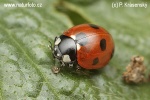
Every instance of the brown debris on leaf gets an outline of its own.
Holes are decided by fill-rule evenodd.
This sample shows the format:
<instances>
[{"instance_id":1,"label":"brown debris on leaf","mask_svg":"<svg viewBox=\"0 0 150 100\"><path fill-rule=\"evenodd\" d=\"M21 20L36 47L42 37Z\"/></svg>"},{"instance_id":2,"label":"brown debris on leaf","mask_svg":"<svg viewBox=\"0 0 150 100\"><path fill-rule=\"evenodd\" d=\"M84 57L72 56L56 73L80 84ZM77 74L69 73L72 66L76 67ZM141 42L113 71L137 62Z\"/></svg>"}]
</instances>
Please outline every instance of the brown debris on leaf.
<instances>
[{"instance_id":1,"label":"brown debris on leaf","mask_svg":"<svg viewBox=\"0 0 150 100\"><path fill-rule=\"evenodd\" d=\"M60 72L60 68L55 66L51 68L51 69L54 74L56 74Z\"/></svg>"},{"instance_id":2,"label":"brown debris on leaf","mask_svg":"<svg viewBox=\"0 0 150 100\"><path fill-rule=\"evenodd\" d=\"M143 63L144 61L144 57L140 56L133 56L131 59L131 60L128 66L126 66L126 72L123 73L123 78L126 83L139 83L146 82L145 73L146 68Z\"/></svg>"}]
</instances>

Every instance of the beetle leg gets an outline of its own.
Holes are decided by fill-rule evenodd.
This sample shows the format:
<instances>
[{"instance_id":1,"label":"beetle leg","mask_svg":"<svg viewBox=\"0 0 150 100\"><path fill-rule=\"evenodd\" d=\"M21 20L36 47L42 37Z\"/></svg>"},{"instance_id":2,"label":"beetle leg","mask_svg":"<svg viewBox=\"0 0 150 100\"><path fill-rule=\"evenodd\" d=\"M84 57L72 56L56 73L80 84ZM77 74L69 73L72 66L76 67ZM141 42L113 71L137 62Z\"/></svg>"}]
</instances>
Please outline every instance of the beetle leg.
<instances>
[{"instance_id":1,"label":"beetle leg","mask_svg":"<svg viewBox=\"0 0 150 100\"><path fill-rule=\"evenodd\" d=\"M62 61L60 61L62 67L66 66L64 65L66 64Z\"/></svg>"},{"instance_id":2,"label":"beetle leg","mask_svg":"<svg viewBox=\"0 0 150 100\"><path fill-rule=\"evenodd\" d=\"M69 68L72 68L73 66L73 64L69 64Z\"/></svg>"},{"instance_id":3,"label":"beetle leg","mask_svg":"<svg viewBox=\"0 0 150 100\"><path fill-rule=\"evenodd\" d=\"M78 65L77 64L76 71L79 72L81 71L81 67Z\"/></svg>"},{"instance_id":4,"label":"beetle leg","mask_svg":"<svg viewBox=\"0 0 150 100\"><path fill-rule=\"evenodd\" d=\"M76 71L79 75L80 74L87 76L90 76L88 72L84 69L78 65L77 64Z\"/></svg>"}]
</instances>

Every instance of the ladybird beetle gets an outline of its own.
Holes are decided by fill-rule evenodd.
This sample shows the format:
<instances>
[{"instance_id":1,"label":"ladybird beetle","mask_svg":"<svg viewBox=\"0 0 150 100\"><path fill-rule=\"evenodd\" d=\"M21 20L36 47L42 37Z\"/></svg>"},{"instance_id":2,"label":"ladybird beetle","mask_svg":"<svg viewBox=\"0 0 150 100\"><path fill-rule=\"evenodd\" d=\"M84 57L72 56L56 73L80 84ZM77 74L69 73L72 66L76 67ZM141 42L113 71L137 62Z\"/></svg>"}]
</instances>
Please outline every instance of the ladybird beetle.
<instances>
[{"instance_id":1,"label":"ladybird beetle","mask_svg":"<svg viewBox=\"0 0 150 100\"><path fill-rule=\"evenodd\" d=\"M54 43L54 47L50 46L51 47L54 58L58 59L61 62L62 66L66 66L67 65L71 67L72 66L80 66L81 68L88 69L98 69L104 67L109 61L112 57L114 52L114 43L111 34L110 34L103 28L99 26L92 24L82 24L73 27L67 30L61 35L59 37L55 37Z\"/></svg>"}]
</instances>

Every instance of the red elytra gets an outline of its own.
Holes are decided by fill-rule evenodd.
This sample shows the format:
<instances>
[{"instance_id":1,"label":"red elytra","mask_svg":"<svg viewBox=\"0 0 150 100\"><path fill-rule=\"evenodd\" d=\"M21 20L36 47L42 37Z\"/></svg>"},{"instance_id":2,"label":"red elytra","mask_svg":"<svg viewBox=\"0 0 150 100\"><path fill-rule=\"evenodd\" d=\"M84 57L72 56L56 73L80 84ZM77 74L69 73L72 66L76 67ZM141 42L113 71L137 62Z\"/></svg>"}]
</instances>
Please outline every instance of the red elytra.
<instances>
[{"instance_id":1,"label":"red elytra","mask_svg":"<svg viewBox=\"0 0 150 100\"><path fill-rule=\"evenodd\" d=\"M80 66L86 69L98 69L104 67L109 61L112 57L114 52L114 43L111 34L110 34L103 28L96 25L90 24L82 24L73 27L63 33L65 35L73 38L77 41L78 41L79 46L77 46L77 62L79 65Z\"/></svg>"}]
</instances>

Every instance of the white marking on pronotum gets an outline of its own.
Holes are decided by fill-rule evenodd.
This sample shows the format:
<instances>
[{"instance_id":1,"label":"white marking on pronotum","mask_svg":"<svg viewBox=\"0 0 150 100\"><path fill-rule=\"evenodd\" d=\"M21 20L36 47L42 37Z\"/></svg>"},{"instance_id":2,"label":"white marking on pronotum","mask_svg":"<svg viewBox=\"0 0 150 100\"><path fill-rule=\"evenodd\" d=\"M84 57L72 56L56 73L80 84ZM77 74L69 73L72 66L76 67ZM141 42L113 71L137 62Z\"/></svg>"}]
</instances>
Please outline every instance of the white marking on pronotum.
<instances>
[{"instance_id":1,"label":"white marking on pronotum","mask_svg":"<svg viewBox=\"0 0 150 100\"><path fill-rule=\"evenodd\" d=\"M63 61L66 62L71 62L71 60L69 56L70 55L63 55Z\"/></svg>"},{"instance_id":2,"label":"white marking on pronotum","mask_svg":"<svg viewBox=\"0 0 150 100\"><path fill-rule=\"evenodd\" d=\"M77 42L76 46L77 44L77 50L80 50L81 47Z\"/></svg>"},{"instance_id":3,"label":"white marking on pronotum","mask_svg":"<svg viewBox=\"0 0 150 100\"><path fill-rule=\"evenodd\" d=\"M71 35L70 37L75 40L76 40L76 39L75 35Z\"/></svg>"},{"instance_id":4,"label":"white marking on pronotum","mask_svg":"<svg viewBox=\"0 0 150 100\"><path fill-rule=\"evenodd\" d=\"M60 37L59 39L58 37L56 41L55 40L55 45L58 45L61 41Z\"/></svg>"}]
</instances>

